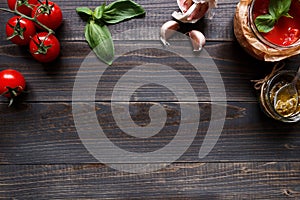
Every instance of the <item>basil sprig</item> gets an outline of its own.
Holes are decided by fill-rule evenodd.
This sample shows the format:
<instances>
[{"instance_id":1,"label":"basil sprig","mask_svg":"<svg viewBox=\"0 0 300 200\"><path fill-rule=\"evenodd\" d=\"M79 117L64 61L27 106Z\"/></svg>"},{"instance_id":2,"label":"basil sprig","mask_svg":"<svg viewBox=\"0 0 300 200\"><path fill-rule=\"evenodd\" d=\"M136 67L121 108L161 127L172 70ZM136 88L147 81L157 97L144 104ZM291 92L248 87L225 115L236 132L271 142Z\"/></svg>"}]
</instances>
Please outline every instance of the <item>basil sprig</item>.
<instances>
[{"instance_id":1,"label":"basil sprig","mask_svg":"<svg viewBox=\"0 0 300 200\"><path fill-rule=\"evenodd\" d=\"M255 20L255 24L259 32L267 33L271 31L274 27L275 23L279 20L279 18L283 16L288 17L293 17L288 14L290 8L291 2L293 0L270 0L268 11L269 13L267 14L258 16Z\"/></svg>"},{"instance_id":2,"label":"basil sprig","mask_svg":"<svg viewBox=\"0 0 300 200\"><path fill-rule=\"evenodd\" d=\"M107 25L119 23L125 20L133 18L145 14L145 10L138 4L133 1L129 0L118 0L108 5L103 4L100 6L96 7L93 12L90 8L84 7L80 7L76 8L77 13L86 17L88 17L87 23L85 29L85 37L89 45L95 53L99 59L106 63L106 64L111 65L113 61L114 57L114 47L112 37Z\"/></svg>"}]
</instances>

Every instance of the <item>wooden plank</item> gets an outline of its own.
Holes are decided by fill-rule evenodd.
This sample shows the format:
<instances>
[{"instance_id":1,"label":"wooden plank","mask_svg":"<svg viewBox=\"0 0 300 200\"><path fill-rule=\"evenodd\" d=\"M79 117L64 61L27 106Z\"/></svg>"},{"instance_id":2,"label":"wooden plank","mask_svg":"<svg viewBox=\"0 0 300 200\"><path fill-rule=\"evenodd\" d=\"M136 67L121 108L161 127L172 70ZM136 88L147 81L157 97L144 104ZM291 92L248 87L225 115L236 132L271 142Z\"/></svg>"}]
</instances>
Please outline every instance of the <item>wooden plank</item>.
<instances>
[{"instance_id":1,"label":"wooden plank","mask_svg":"<svg viewBox=\"0 0 300 200\"><path fill-rule=\"evenodd\" d=\"M0 104L0 125L1 129L0 146L0 164L6 164L71 163L91 163L98 162L85 148L75 127L71 103L25 103L9 109L6 104ZM198 132L192 143L178 160L178 162L184 162L249 161L299 161L300 149L300 124L283 124L268 118L262 113L257 103L251 103L229 102L227 108L227 113L224 128L219 139L210 153L201 160L198 155L206 135L211 117L211 103L199 103L200 115ZM124 134L116 123L112 114L110 103L98 102L96 106L97 119L107 137L118 147L130 152L145 153L155 151L162 148L174 139L178 132L178 127L183 124L195 123L199 119L194 119L194 121L181 123L181 107L185 106L186 112L193 113L195 103L181 103L171 102L151 103L147 102L131 103L130 108L131 117L138 126L145 126L150 123L149 108L154 105L162 105L168 114L167 121L159 133L151 137L143 139ZM91 121L86 117L94 111L89 111L94 106L87 103L77 103L85 108L79 117L88 129L99 133L96 121ZM192 132L180 140L183 142L178 144L178 149L189 143ZM117 103L121 110L126 107L126 103ZM167 150L166 155L174 155L179 153ZM129 125L132 119L124 118L124 123ZM213 144L214 140L209 140L206 144ZM160 159L164 162L164 154Z\"/></svg>"},{"instance_id":2,"label":"wooden plank","mask_svg":"<svg viewBox=\"0 0 300 200\"><path fill-rule=\"evenodd\" d=\"M113 170L101 164L49 165L0 165L0 198L11 199L89 199L93 198L104 199L127 199L136 198L159 199L272 199L300 199L300 162L236 162L234 163L175 163L163 169L156 172L145 174L130 174Z\"/></svg>"},{"instance_id":3,"label":"wooden plank","mask_svg":"<svg viewBox=\"0 0 300 200\"><path fill-rule=\"evenodd\" d=\"M151 1L147 1L137 0L136 2L142 5L146 11L146 17L131 20L115 25L111 25L110 28L113 36L121 32L139 27L154 27L153 36L158 34L159 28L167 21L172 19L171 15L173 11L177 11L178 7L175 0L171 0L161 1L157 0ZM238 0L233 2L226 0L222 0L218 2L218 7L215 11L214 17L210 20L207 16L201 21L194 26L197 29L202 30L209 40L228 40L233 41L233 36L232 21ZM76 13L75 8L81 6L86 6L92 8L100 5L105 1L100 2L96 0L88 1L84 1L78 0L70 2L65 0L57 0L56 2L62 9L64 17L63 24L56 32L61 41L70 40L77 40L81 41L84 40L84 29L85 23ZM12 15L11 13L7 13L1 12L0 24L5 24ZM6 36L4 31L0 31L0 44L8 44L5 41ZM7 8L6 1L2 0L0 3L0 7ZM146 39L154 39L152 38L143 38ZM106 1L109 3L113 1ZM4 27L0 28L4 30Z\"/></svg>"},{"instance_id":4,"label":"wooden plank","mask_svg":"<svg viewBox=\"0 0 300 200\"><path fill-rule=\"evenodd\" d=\"M98 86L96 95L96 99L100 101L110 101L113 89L115 85L124 74L133 68L143 64L148 64L153 62L159 65L166 65L182 74L189 82L197 95L199 101L210 101L210 97L208 92L207 80L211 82L210 88L215 91L225 86L227 101L256 101L255 92L253 85L249 80L256 79L260 79L270 72L274 64L270 63L259 62L246 54L237 43L233 42L218 43L208 43L205 49L209 54L209 57L201 54L196 58L190 52L190 46L182 46L182 55L176 55L167 50L159 49L151 49L146 46L153 43L161 48L159 41L148 42L144 41L144 48L133 52L129 52L122 56L116 55L117 59L113 65L107 68ZM76 75L83 61L91 51L87 44L83 42L63 42L62 47L61 56L59 60L49 64L41 64L33 60L25 48L20 48L14 45L6 45L0 47L0 59L2 63L0 69L11 68L21 71L24 75L27 81L29 93L24 100L29 101L71 101L73 88ZM154 85L148 85L143 89L144 93L134 94L134 101L145 101L145 97L152 97L150 101L176 101L177 99L168 91ZM86 80L84 91L96 86L90 83L91 78L95 78L99 77L99 70L107 67L95 59L95 70L83 76ZM184 94L186 91L181 82L168 71L164 78L173 84L179 94ZM287 69L295 70L299 63L298 57L286 60L287 65ZM199 57L200 68L198 71L184 59L194 59ZM127 48L133 48L132 43L120 42L115 44L121 48L119 50L125 52ZM132 86L129 85L120 89L126 92L132 91ZM216 70L204 63L211 61L216 64ZM224 98L225 94L220 92L216 94L219 98ZM2 97L1 102L6 101ZM157 70L154 66L152 70ZM136 76L131 76L134 80ZM172 40L172 44L176 43Z\"/></svg>"}]
</instances>

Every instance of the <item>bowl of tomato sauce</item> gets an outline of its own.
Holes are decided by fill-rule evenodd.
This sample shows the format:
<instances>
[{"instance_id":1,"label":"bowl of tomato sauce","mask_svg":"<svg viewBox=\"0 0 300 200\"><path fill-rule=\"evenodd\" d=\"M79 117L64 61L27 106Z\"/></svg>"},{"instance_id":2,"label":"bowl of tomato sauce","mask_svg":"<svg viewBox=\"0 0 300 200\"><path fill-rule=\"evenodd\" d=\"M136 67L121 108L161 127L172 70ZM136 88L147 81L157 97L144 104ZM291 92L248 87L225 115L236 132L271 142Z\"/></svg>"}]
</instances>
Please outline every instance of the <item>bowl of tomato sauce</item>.
<instances>
[{"instance_id":1,"label":"bowl of tomato sauce","mask_svg":"<svg viewBox=\"0 0 300 200\"><path fill-rule=\"evenodd\" d=\"M288 8L288 13L286 16L282 16L278 19L276 21L271 31L265 32L260 32L255 23L256 17L264 15L269 15L270 11L269 7L272 0L253 0L249 7L249 20L251 28L256 37L263 43L268 46L277 49L282 49L291 48L296 46L300 46L300 0L291 0L289 10Z\"/></svg>"}]
</instances>

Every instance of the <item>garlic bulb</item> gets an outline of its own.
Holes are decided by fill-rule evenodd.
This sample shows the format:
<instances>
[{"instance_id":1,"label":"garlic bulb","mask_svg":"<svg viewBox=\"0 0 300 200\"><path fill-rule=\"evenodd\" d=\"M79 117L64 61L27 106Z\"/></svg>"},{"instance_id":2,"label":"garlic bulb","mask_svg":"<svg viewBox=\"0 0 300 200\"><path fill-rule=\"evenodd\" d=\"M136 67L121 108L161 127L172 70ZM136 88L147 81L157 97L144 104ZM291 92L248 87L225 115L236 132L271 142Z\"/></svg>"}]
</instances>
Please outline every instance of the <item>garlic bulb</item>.
<instances>
[{"instance_id":1,"label":"garlic bulb","mask_svg":"<svg viewBox=\"0 0 300 200\"><path fill-rule=\"evenodd\" d=\"M193 30L188 33L188 34L190 37L194 50L195 51L201 51L202 47L205 45L206 41L205 37L200 31L196 30Z\"/></svg>"},{"instance_id":2,"label":"garlic bulb","mask_svg":"<svg viewBox=\"0 0 300 200\"><path fill-rule=\"evenodd\" d=\"M167 41L176 31L177 30L179 29L179 23L173 20L169 21L163 24L160 31L160 39L164 45L169 45L169 43Z\"/></svg>"}]
</instances>

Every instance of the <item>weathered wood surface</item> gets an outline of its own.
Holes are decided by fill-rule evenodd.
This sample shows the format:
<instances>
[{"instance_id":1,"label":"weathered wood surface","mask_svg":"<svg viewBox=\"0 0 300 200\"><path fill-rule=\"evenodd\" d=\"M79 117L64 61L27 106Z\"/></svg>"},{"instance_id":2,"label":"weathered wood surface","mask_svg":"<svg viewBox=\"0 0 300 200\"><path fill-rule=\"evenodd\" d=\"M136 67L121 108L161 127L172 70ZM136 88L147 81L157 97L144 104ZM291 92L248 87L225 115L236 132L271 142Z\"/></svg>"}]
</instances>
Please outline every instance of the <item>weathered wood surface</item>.
<instances>
[{"instance_id":1,"label":"weathered wood surface","mask_svg":"<svg viewBox=\"0 0 300 200\"><path fill-rule=\"evenodd\" d=\"M140 63L155 62L158 64L167 64L182 74L188 80L195 91L200 101L206 101L210 100L206 86L201 75L205 75L213 80L221 74L222 79L217 79L213 88L218 89L223 80L227 96L227 101L257 101L257 97L251 80L261 79L270 72L274 64L272 63L265 63L255 60L246 54L236 42L218 42L207 44L205 49L215 64L218 71L212 72L208 72L205 68L200 71L201 74L181 58L192 58L191 55L186 54L174 56L167 51L165 52L161 49L156 49L148 51L144 49L118 57L117 61L110 67L106 69L105 75L101 81L96 93L96 100L103 101L107 101L111 100L111 93L114 86L123 74ZM53 63L46 65L35 62L26 50L20 48L14 45L5 45L0 47L1 68L13 68L22 72L27 80L30 95L27 95L26 100L31 101L72 101L72 92L76 75L82 63L91 51L87 45L83 42L62 42L61 58ZM150 95L144 94L145 96L154 96L152 100L163 101L172 101L176 100L173 95L150 84L146 92L150 92ZM286 61L287 65L287 69L295 70L299 63L298 57L294 57ZM178 85L178 92L183 93L181 85L171 76L166 76L166 80ZM129 92L131 86L122 89ZM221 97L225 95L221 93L217 95ZM159 46L159 41L153 43ZM101 68L101 63L95 64ZM121 46L123 42L115 44ZM203 61L200 56L199 62ZM125 64L130 61L130 65ZM89 80L88 75L85 79ZM6 100L1 98L1 101Z\"/></svg>"},{"instance_id":2,"label":"weathered wood surface","mask_svg":"<svg viewBox=\"0 0 300 200\"><path fill-rule=\"evenodd\" d=\"M174 163L155 172L135 175L115 170L94 158L84 146L77 133L72 112L72 93L76 75L82 63L91 51L84 39L84 31L85 22L75 13L75 8L81 6L97 7L102 1L77 1L57 0L64 13L64 23L56 33L61 43L61 56L56 62L46 65L34 61L26 48L18 47L5 40L5 23L13 14L0 12L0 69L13 68L22 72L27 80L29 94L20 97L12 108L8 108L6 98L0 98L0 199L128 199L133 198L146 199L300 199L300 129L299 124L282 124L266 117L260 109L256 93L250 80L262 78L270 72L274 64L258 61L246 54L236 41L233 32L233 17L238 0L220 0L213 19L204 18L198 23L196 28L202 31L208 39L205 48L210 57L199 55L202 62L211 57L220 73L212 73L206 67L197 72L183 58L189 59L193 57L188 50L189 46L183 46L180 56L170 53L167 48L147 48L152 44L159 45L158 28L165 22L171 19L171 13L178 9L175 0L159 1L149 1L137 0L147 11L146 17L127 21L110 27L115 43L125 54L119 55L115 63L106 70L98 85L95 95L96 104L95 109L99 123L109 139L122 149L135 152L146 152L153 151L162 147L172 140L180 124L180 104L185 104L192 113L194 104L199 105L200 113L199 128L196 136L189 148ZM154 105L163 105L168 117L163 131L147 139L137 139L123 133L117 125L111 113L112 90L116 83L127 71L140 64L153 63L167 65L178 71L189 81L197 96L197 101L189 100L180 103L172 91L152 84L146 85L132 94L130 106L131 119L138 125L144 126L150 123L149 108ZM211 152L204 158L200 159L198 154L209 125L212 104L224 103L224 94L227 101L227 114L221 136ZM149 26L154 28L147 33L136 33L139 38L140 50L127 52L128 48L136 43L127 31L143 28L149 30ZM216 83L209 88L217 91L222 85L218 78L221 74L226 93L217 93L213 103L204 78L210 77ZM299 55L285 61L287 69L295 70L300 64ZM169 74L165 79L176 85L178 94L182 95L186 94L181 84ZM76 104L91 107L89 100L77 99ZM124 96L115 103L121 106L126 106ZM175 44L184 38L175 36L171 43ZM6 0L0 0L0 7L6 7ZM122 92L130 91L132 87L122 87ZM165 165L165 160L161 159L157 164ZM87 88L92 87L87 80ZM89 79L89 74L83 77ZM88 113L82 112L83 117Z\"/></svg>"},{"instance_id":3,"label":"weathered wood surface","mask_svg":"<svg viewBox=\"0 0 300 200\"><path fill-rule=\"evenodd\" d=\"M142 5L146 11L146 17L138 19L127 21L120 24L109 26L113 35L130 29L134 29L140 27L160 27L165 22L172 19L171 15L174 10L179 10L175 0L167 0L162 2L158 0L148 1L137 0L136 2ZM218 1L218 10L214 12L214 16L210 21L207 17L200 23L198 28L201 29L210 40L222 40L220 41L228 40L232 41L233 37L232 20L234 15L234 11L238 2L237 0L232 1L228 0ZM76 7L85 6L92 8L99 6L104 1L91 0L93 1L82 1L78 0L74 1L58 0L57 2L59 6L63 8L64 22L63 26L57 31L58 37L62 40L70 40L72 41L77 40L82 41L84 38L83 30L85 25L84 21L79 18L75 10ZM8 18L13 14L1 12L0 24L5 24ZM5 0L1 0L0 7L7 8L6 2ZM0 38L5 38L5 32L0 32ZM113 2L110 0L107 3ZM153 33L158 33L157 30Z\"/></svg>"},{"instance_id":4,"label":"weathered wood surface","mask_svg":"<svg viewBox=\"0 0 300 200\"><path fill-rule=\"evenodd\" d=\"M57 31L57 35L62 44L61 55L60 59L53 63L47 65L38 63L31 58L26 47L22 48L16 46L5 40L5 31L0 31L0 51L1 69L8 68L14 68L24 73L31 94L25 98L29 101L70 101L71 99L75 77L80 65L91 51L84 39L84 23L76 13L75 8L81 6L87 6L85 2L79 1L72 2L66 1L56 1L63 8L64 16L64 25ZM216 64L222 76L226 90L228 101L256 101L255 93L253 89L253 85L250 80L263 78L266 74L270 72L273 64L260 62L247 55L235 40L233 33L232 21L237 1L220 1L218 8L215 12L214 18L210 20L206 17L200 22L199 28L207 36L208 43L205 48ZM158 32L161 25L166 21L170 19L169 13L176 9L176 2L170 0L162 2L157 1L151 2L137 2L143 5L148 13L144 18L130 20L110 27L116 44L125 49L127 48L123 38L129 38L121 34L133 29L154 27L152 33L138 35L142 47L147 48L147 40L153 41L152 43L159 44L159 39ZM127 60L133 60L132 67L142 59L148 62L155 56L158 63L167 63L183 74L192 81L192 86L196 93L200 101L205 101L210 100L205 92L206 88L198 74L184 63L182 63L172 60L172 56L156 51L149 52L141 51L135 56L127 56ZM106 88L111 88L122 74L128 70L128 66L117 62L110 68L106 70L109 75L109 81L105 81L100 87L105 88L97 93L96 99L100 101L106 101L111 100L111 92ZM153 96L159 101L172 101L176 100L172 95L160 90L157 93L157 88L148 85L149 96ZM299 64L298 57L287 60L288 68L295 69ZM0 24L3 24L3 28L8 18L13 15L10 13L1 12ZM89 1L88 6L93 7L98 5L99 1ZM191 57L186 49L181 57ZM0 1L0 7L6 7L6 1ZM216 88L221 87L217 83ZM177 62L177 67L173 64Z\"/></svg>"},{"instance_id":5,"label":"weathered wood surface","mask_svg":"<svg viewBox=\"0 0 300 200\"><path fill-rule=\"evenodd\" d=\"M4 165L0 166L1 173L0 176L1 185L0 192L1 197L9 199L105 199L131 199L135 198L142 199L210 199L214 200L225 199L300 199L299 179L300 173L300 167L299 162L263 162L209 163L201 163L188 164L184 163L176 163L171 165L160 171L142 175L119 172L108 168L101 164L71 165L60 164L58 165L16 165L18 166Z\"/></svg>"},{"instance_id":6,"label":"weathered wood surface","mask_svg":"<svg viewBox=\"0 0 300 200\"><path fill-rule=\"evenodd\" d=\"M7 108L7 104L1 104L0 123L1 130L0 147L0 161L2 164L75 163L89 163L98 162L85 148L80 139L76 131L72 114L72 105L69 103L35 103L31 104L22 104L14 108ZM198 132L191 146L177 162L193 162L202 161L209 162L220 161L224 162L247 161L299 161L300 145L299 124L294 125L288 124L276 123L272 120L264 116L257 103L245 103L233 102L228 104L227 111L226 121L218 142L210 154L203 159L198 158L199 149L206 134L209 124L211 113L211 103L200 103L200 120ZM96 103L96 111L99 123L109 139L114 142L117 146L128 151L141 152L145 152L154 151L161 148L172 140L177 133L180 122L180 103L164 102L160 102L164 107L168 114L166 125L161 133L146 139L138 139L124 133L117 125L113 117L110 103ZM139 102L130 104L131 117L138 125L147 125L149 122L149 107L158 103L147 103ZM82 120L86 120L85 116L89 113L83 111L82 116ZM87 127L93 127L94 123L87 121ZM88 109L91 105L87 103L80 103ZM185 103L191 110L194 103ZM121 107L125 107L126 103L118 103ZM125 123L129 124L129 118Z\"/></svg>"}]
</instances>

